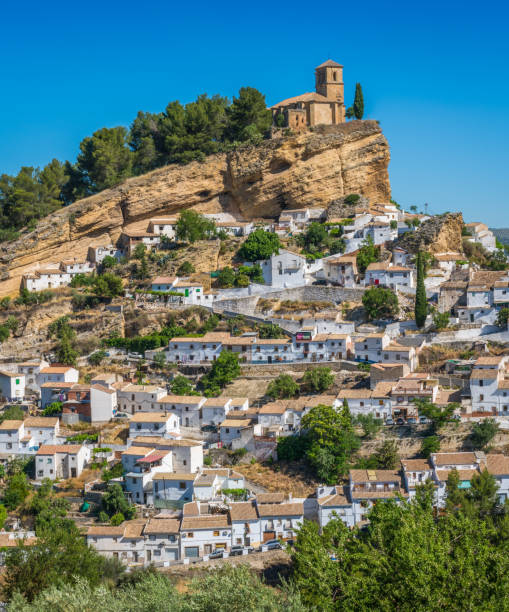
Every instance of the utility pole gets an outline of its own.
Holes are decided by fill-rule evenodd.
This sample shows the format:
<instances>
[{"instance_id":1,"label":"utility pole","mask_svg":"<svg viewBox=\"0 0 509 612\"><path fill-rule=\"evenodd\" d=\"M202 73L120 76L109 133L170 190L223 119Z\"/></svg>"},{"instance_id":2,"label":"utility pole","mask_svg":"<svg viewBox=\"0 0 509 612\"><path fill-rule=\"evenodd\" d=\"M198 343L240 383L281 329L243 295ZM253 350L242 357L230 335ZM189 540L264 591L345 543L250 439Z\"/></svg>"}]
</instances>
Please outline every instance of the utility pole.
<instances>
[{"instance_id":1,"label":"utility pole","mask_svg":"<svg viewBox=\"0 0 509 612\"><path fill-rule=\"evenodd\" d=\"M428 203L426 202L424 206L425 206L425 213L427 216L428 212Z\"/></svg>"}]
</instances>

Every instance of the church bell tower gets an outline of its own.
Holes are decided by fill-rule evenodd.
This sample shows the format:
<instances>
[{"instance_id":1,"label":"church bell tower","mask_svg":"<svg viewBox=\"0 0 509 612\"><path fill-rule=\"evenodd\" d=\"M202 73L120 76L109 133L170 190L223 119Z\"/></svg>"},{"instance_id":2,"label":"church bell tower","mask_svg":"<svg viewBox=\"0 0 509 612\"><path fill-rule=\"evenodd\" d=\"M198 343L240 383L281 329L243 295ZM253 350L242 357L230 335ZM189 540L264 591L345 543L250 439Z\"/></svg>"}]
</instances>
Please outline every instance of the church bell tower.
<instances>
[{"instance_id":1,"label":"church bell tower","mask_svg":"<svg viewBox=\"0 0 509 612\"><path fill-rule=\"evenodd\" d=\"M331 60L328 60L315 69L315 89L317 93L322 95L329 100L344 104L343 66L338 63Z\"/></svg>"}]
</instances>

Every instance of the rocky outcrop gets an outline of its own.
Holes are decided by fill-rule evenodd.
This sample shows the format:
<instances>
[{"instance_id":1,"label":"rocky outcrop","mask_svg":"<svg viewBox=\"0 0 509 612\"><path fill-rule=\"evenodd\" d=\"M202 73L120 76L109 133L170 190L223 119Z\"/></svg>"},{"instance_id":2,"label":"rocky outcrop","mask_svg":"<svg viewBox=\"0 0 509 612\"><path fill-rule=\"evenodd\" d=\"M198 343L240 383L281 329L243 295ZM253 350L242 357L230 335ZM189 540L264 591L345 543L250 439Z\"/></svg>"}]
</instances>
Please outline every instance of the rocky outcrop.
<instances>
[{"instance_id":1,"label":"rocky outcrop","mask_svg":"<svg viewBox=\"0 0 509 612\"><path fill-rule=\"evenodd\" d=\"M173 214L190 207L202 212L226 211L247 218L274 217L286 208L323 207L349 193L360 193L375 202L388 202L390 198L388 167L390 156L388 144L376 121L354 121L345 124L320 128L308 133L266 141L258 146L246 146L232 152L208 157L204 162L194 162L184 166L171 165L129 180L116 187L80 201L41 220L35 230L22 236L18 241L2 245L0 252L0 296L17 292L22 274L40 265L47 265L71 257L85 258L88 247L115 243L124 229L145 229L149 217Z\"/></svg>"},{"instance_id":2,"label":"rocky outcrop","mask_svg":"<svg viewBox=\"0 0 509 612\"><path fill-rule=\"evenodd\" d=\"M431 218L425 221L417 228L415 232L406 232L397 242L397 246L400 246L412 253L416 253L420 250L428 251L433 254L444 253L463 253L462 240L462 236L463 218L461 213L447 213L442 215Z\"/></svg>"}]
</instances>

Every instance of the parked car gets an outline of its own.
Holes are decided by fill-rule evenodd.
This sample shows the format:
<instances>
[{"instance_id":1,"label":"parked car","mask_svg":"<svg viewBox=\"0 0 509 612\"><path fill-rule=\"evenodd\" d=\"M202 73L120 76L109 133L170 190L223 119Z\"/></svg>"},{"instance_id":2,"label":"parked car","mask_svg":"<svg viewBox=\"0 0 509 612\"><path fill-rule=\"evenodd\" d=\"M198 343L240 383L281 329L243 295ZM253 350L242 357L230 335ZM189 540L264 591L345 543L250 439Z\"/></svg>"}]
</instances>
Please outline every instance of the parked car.
<instances>
[{"instance_id":1,"label":"parked car","mask_svg":"<svg viewBox=\"0 0 509 612\"><path fill-rule=\"evenodd\" d=\"M282 547L281 542L277 539L274 539L264 542L264 546L265 546L270 550L278 549L282 549Z\"/></svg>"},{"instance_id":2,"label":"parked car","mask_svg":"<svg viewBox=\"0 0 509 612\"><path fill-rule=\"evenodd\" d=\"M122 412L119 412L114 415L114 418L122 419L126 419L130 416L126 413Z\"/></svg>"},{"instance_id":3,"label":"parked car","mask_svg":"<svg viewBox=\"0 0 509 612\"><path fill-rule=\"evenodd\" d=\"M242 555L244 550L248 550L247 551L248 554L254 552L254 548L251 546L233 545L230 550L229 555L232 556L237 556Z\"/></svg>"},{"instance_id":4,"label":"parked car","mask_svg":"<svg viewBox=\"0 0 509 612\"><path fill-rule=\"evenodd\" d=\"M401 417L400 417L396 420L396 424L399 425L403 425L405 424L405 420Z\"/></svg>"},{"instance_id":5,"label":"parked car","mask_svg":"<svg viewBox=\"0 0 509 612\"><path fill-rule=\"evenodd\" d=\"M133 353L128 353L128 357L134 359L143 359L143 355L142 355L138 353L132 352Z\"/></svg>"},{"instance_id":6,"label":"parked car","mask_svg":"<svg viewBox=\"0 0 509 612\"><path fill-rule=\"evenodd\" d=\"M422 424L427 424L428 422L428 421L427 417L423 416L420 416L419 419L419 423Z\"/></svg>"},{"instance_id":7,"label":"parked car","mask_svg":"<svg viewBox=\"0 0 509 612\"><path fill-rule=\"evenodd\" d=\"M417 419L413 417L411 417L407 419L407 424L412 425L418 424L417 423Z\"/></svg>"},{"instance_id":8,"label":"parked car","mask_svg":"<svg viewBox=\"0 0 509 612\"><path fill-rule=\"evenodd\" d=\"M394 421L392 417L388 417L385 421L385 423L387 426L391 426L394 425Z\"/></svg>"},{"instance_id":9,"label":"parked car","mask_svg":"<svg viewBox=\"0 0 509 612\"><path fill-rule=\"evenodd\" d=\"M224 550L222 549L216 549L209 554L209 559L216 559L223 558L224 556Z\"/></svg>"}]
</instances>

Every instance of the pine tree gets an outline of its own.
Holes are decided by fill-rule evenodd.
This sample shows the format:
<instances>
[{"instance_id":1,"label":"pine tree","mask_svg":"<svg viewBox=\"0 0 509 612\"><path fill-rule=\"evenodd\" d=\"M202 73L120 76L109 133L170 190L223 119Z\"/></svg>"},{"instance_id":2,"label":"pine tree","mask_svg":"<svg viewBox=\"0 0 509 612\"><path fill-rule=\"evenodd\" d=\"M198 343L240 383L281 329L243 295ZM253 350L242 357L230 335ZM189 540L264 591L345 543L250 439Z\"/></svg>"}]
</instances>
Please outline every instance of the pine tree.
<instances>
[{"instance_id":1,"label":"pine tree","mask_svg":"<svg viewBox=\"0 0 509 612\"><path fill-rule=\"evenodd\" d=\"M356 83L355 96L353 106L353 113L356 119L361 120L364 114L364 104L362 88L360 83Z\"/></svg>"},{"instance_id":2,"label":"pine tree","mask_svg":"<svg viewBox=\"0 0 509 612\"><path fill-rule=\"evenodd\" d=\"M424 326L427 314L427 307L426 292L424 282L424 264L421 252L417 254L416 266L417 268L417 284L415 302L415 320L418 327L421 328Z\"/></svg>"}]
</instances>

